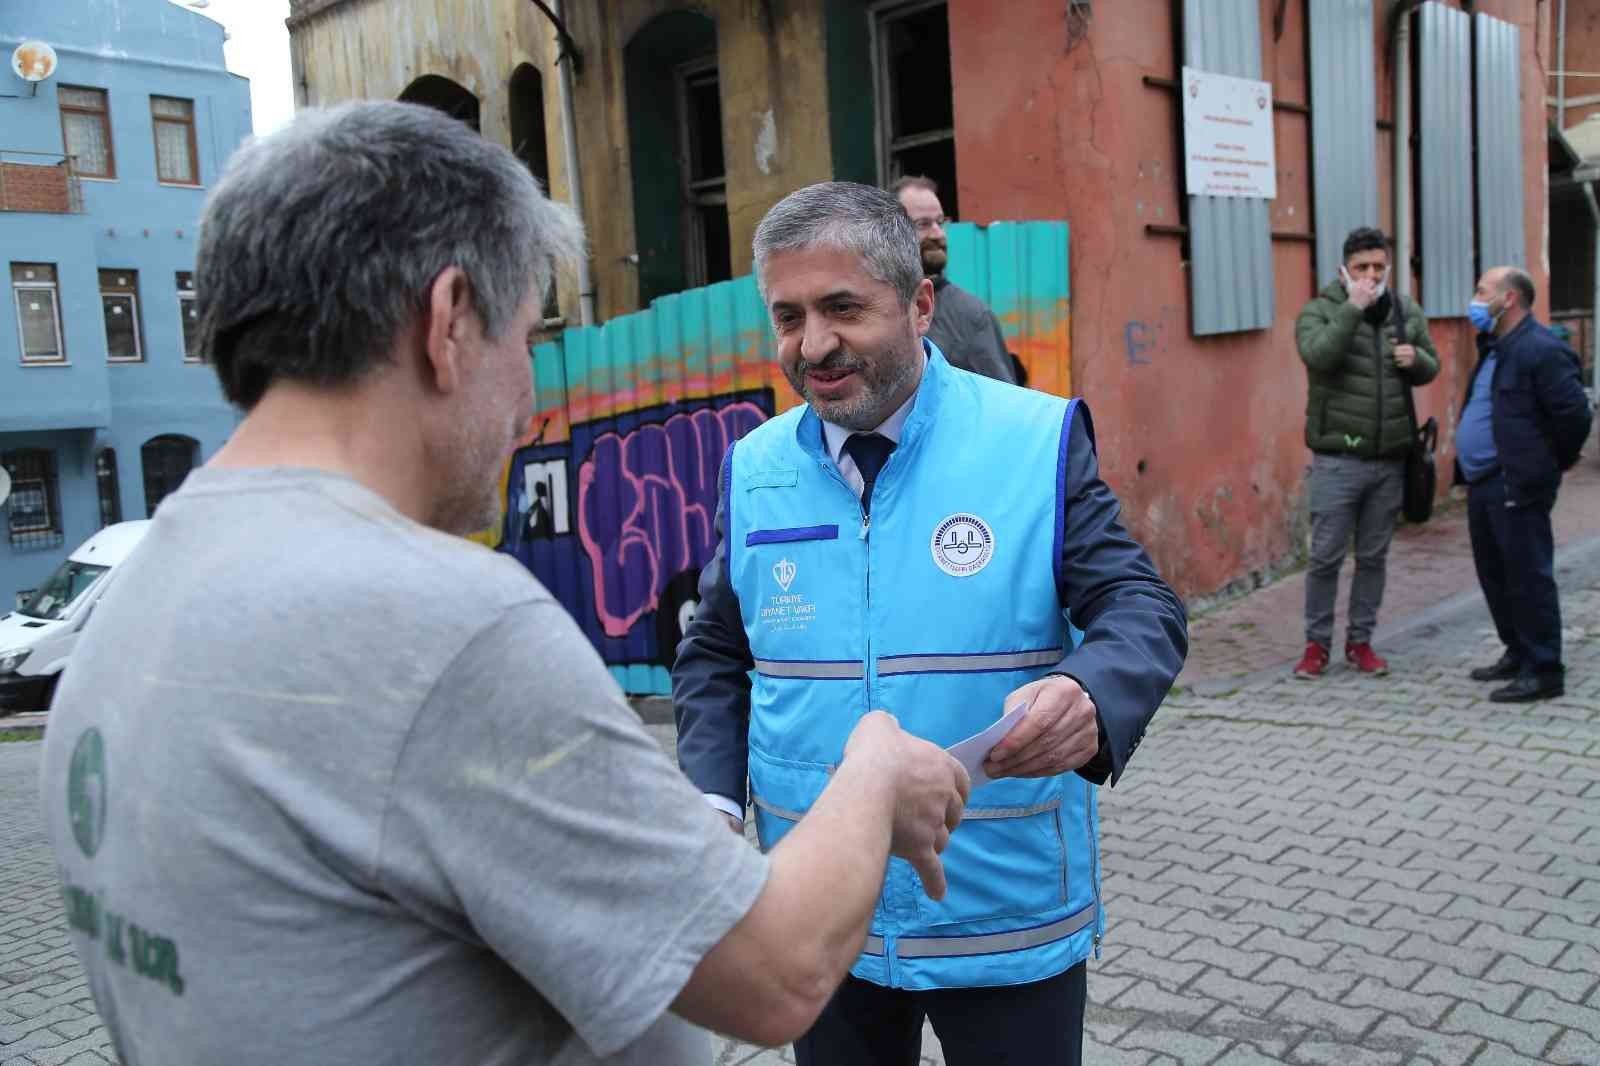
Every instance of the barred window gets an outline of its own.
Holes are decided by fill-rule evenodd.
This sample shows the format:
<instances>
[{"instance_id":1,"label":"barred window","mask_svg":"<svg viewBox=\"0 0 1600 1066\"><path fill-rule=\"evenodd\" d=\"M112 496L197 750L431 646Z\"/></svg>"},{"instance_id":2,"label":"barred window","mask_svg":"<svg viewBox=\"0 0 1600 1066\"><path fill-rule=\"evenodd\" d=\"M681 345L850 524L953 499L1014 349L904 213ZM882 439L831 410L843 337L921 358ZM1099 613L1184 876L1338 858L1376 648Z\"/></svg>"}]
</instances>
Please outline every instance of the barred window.
<instances>
[{"instance_id":1,"label":"barred window","mask_svg":"<svg viewBox=\"0 0 1600 1066\"><path fill-rule=\"evenodd\" d=\"M96 454L96 478L101 528L121 522L120 484L115 450L111 448L103 448Z\"/></svg>"},{"instance_id":2,"label":"barred window","mask_svg":"<svg viewBox=\"0 0 1600 1066\"><path fill-rule=\"evenodd\" d=\"M176 273L176 285L182 332L184 343L184 361L189 362L201 362L205 359L198 342L198 317L192 272L181 271Z\"/></svg>"},{"instance_id":3,"label":"barred window","mask_svg":"<svg viewBox=\"0 0 1600 1066\"><path fill-rule=\"evenodd\" d=\"M65 153L73 157L77 174L86 177L111 179L116 177L107 94L103 89L61 85L58 90L58 101Z\"/></svg>"},{"instance_id":4,"label":"barred window","mask_svg":"<svg viewBox=\"0 0 1600 1066\"><path fill-rule=\"evenodd\" d=\"M191 438L179 435L163 435L148 440L141 448L141 455L148 517L153 517L162 499L180 486L195 464L199 443Z\"/></svg>"},{"instance_id":5,"label":"barred window","mask_svg":"<svg viewBox=\"0 0 1600 1066\"><path fill-rule=\"evenodd\" d=\"M199 185L193 101L185 99L151 96L151 104L156 152L158 180L164 183Z\"/></svg>"},{"instance_id":6,"label":"barred window","mask_svg":"<svg viewBox=\"0 0 1600 1066\"><path fill-rule=\"evenodd\" d=\"M6 503L8 536L13 548L40 549L59 547L64 542L55 455L53 451L42 449L24 449L3 453L0 460L11 479L12 489Z\"/></svg>"}]
</instances>

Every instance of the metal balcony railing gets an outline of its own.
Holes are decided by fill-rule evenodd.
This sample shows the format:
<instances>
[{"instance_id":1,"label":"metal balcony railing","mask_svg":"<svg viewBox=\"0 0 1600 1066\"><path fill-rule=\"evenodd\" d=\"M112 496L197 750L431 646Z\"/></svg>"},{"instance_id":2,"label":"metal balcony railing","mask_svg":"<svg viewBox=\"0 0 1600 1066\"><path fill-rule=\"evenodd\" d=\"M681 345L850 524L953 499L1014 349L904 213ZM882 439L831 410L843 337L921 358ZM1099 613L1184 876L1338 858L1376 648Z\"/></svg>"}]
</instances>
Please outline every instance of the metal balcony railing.
<instances>
[{"instance_id":1,"label":"metal balcony railing","mask_svg":"<svg viewBox=\"0 0 1600 1066\"><path fill-rule=\"evenodd\" d=\"M42 153L0 149L0 211L69 214L84 213L84 206L81 183L76 171L74 157L57 153Z\"/></svg>"}]
</instances>

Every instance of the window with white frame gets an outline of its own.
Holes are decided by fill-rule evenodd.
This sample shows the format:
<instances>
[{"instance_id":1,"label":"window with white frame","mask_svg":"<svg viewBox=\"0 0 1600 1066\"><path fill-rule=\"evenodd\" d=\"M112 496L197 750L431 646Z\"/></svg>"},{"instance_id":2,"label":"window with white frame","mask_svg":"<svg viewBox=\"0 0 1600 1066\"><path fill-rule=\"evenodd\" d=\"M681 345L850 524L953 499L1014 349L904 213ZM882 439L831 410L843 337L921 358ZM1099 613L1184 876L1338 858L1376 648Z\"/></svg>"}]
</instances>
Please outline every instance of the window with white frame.
<instances>
[{"instance_id":1,"label":"window with white frame","mask_svg":"<svg viewBox=\"0 0 1600 1066\"><path fill-rule=\"evenodd\" d=\"M137 293L138 274L134 270L103 269L98 272L107 343L108 360L112 362L137 362L143 359L142 336Z\"/></svg>"},{"instance_id":2,"label":"window with white frame","mask_svg":"<svg viewBox=\"0 0 1600 1066\"><path fill-rule=\"evenodd\" d=\"M193 100L152 95L151 104L158 179L161 183L197 185L199 181Z\"/></svg>"},{"instance_id":3,"label":"window with white frame","mask_svg":"<svg viewBox=\"0 0 1600 1066\"><path fill-rule=\"evenodd\" d=\"M946 0L891 0L872 7L877 111L878 168L881 185L887 186L905 175L924 175L936 181L945 213L954 219L958 215L949 18Z\"/></svg>"},{"instance_id":4,"label":"window with white frame","mask_svg":"<svg viewBox=\"0 0 1600 1066\"><path fill-rule=\"evenodd\" d=\"M176 273L176 284L184 347L184 362L198 363L203 361L203 353L199 350L198 335L198 316L192 272L180 271Z\"/></svg>"},{"instance_id":5,"label":"window with white frame","mask_svg":"<svg viewBox=\"0 0 1600 1066\"><path fill-rule=\"evenodd\" d=\"M21 344L22 362L26 364L64 363L66 358L59 307L56 265L41 263L11 263L11 271L13 292Z\"/></svg>"},{"instance_id":6,"label":"window with white frame","mask_svg":"<svg viewBox=\"0 0 1600 1066\"><path fill-rule=\"evenodd\" d=\"M719 75L715 57L707 57L681 66L676 73L679 126L679 156L683 187L686 283L691 288L731 278L731 249L726 190L726 169L723 149Z\"/></svg>"}]
</instances>

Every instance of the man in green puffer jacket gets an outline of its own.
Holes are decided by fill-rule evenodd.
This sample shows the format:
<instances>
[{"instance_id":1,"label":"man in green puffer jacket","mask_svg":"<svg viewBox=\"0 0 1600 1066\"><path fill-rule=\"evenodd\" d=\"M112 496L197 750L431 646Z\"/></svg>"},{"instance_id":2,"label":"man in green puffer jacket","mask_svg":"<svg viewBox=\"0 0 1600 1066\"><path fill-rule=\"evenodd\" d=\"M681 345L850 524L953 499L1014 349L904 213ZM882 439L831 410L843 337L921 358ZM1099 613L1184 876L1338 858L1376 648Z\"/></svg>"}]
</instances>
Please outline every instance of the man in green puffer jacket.
<instances>
[{"instance_id":1,"label":"man in green puffer jacket","mask_svg":"<svg viewBox=\"0 0 1600 1066\"><path fill-rule=\"evenodd\" d=\"M1304 306L1296 322L1296 345L1309 377L1306 442L1313 453L1310 477L1312 544L1306 587L1306 649L1293 675L1307 680L1322 676L1329 660L1339 573L1352 532L1355 537L1355 571L1351 588L1345 650L1346 661L1365 674L1386 675L1387 664L1369 644L1384 590L1386 557L1403 498L1405 457L1415 433L1406 389L1431 382L1440 366L1421 306L1387 292L1391 250L1382 230L1364 227L1353 230L1344 241L1342 275Z\"/></svg>"}]
</instances>

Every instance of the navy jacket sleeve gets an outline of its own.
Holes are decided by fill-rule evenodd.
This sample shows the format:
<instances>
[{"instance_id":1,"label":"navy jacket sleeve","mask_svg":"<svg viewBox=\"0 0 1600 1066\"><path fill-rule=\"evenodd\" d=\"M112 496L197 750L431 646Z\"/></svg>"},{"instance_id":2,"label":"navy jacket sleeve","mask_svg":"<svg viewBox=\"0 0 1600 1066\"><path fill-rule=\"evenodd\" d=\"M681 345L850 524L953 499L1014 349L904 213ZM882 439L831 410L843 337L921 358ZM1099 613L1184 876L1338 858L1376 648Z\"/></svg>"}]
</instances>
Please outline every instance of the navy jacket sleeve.
<instances>
[{"instance_id":1,"label":"navy jacket sleeve","mask_svg":"<svg viewBox=\"0 0 1600 1066\"><path fill-rule=\"evenodd\" d=\"M1063 508L1057 581L1060 599L1074 625L1084 633L1083 641L1053 671L1072 677L1088 692L1098 710L1102 740L1100 753L1078 773L1096 784L1117 781L1183 666L1188 648L1186 609L1177 594L1163 581L1143 547L1132 538L1120 522L1120 503L1100 477L1088 407L1078 400L1071 415L1064 475L1060 489Z\"/></svg>"},{"instance_id":2,"label":"navy jacket sleeve","mask_svg":"<svg viewBox=\"0 0 1600 1066\"><path fill-rule=\"evenodd\" d=\"M728 797L743 807L747 801L747 770L752 658L738 601L727 572L726 529L732 447L723 462L715 520L717 545L699 580L700 604L678 649L672 672L672 693L678 736L677 749L681 770L700 791Z\"/></svg>"},{"instance_id":3,"label":"navy jacket sleeve","mask_svg":"<svg viewBox=\"0 0 1600 1066\"><path fill-rule=\"evenodd\" d=\"M1576 463L1590 431L1592 415L1582 386L1578 359L1572 351L1551 336L1535 364L1532 376L1535 393L1544 416L1555 454L1558 469L1565 471Z\"/></svg>"}]
</instances>

